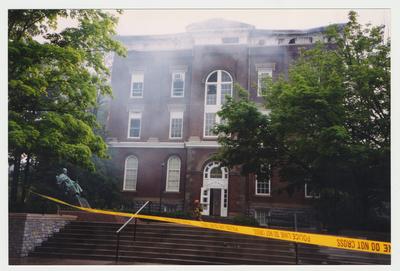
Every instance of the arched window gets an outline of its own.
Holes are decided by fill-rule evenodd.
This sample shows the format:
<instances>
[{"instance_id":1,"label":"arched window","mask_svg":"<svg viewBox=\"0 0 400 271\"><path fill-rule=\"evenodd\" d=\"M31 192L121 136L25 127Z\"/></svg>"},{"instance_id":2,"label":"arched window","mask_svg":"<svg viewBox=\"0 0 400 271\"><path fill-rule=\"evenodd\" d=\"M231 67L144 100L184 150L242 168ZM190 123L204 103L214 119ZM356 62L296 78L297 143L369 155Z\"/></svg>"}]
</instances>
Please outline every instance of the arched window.
<instances>
[{"instance_id":1,"label":"arched window","mask_svg":"<svg viewBox=\"0 0 400 271\"><path fill-rule=\"evenodd\" d=\"M206 92L205 105L215 105L220 106L226 102L226 96L232 96L232 88L233 80L230 74L225 71L221 70L216 70L218 71L214 71L207 76L206 83Z\"/></svg>"},{"instance_id":2,"label":"arched window","mask_svg":"<svg viewBox=\"0 0 400 271\"><path fill-rule=\"evenodd\" d=\"M228 72L221 70L217 70L210 73L206 78L205 93L204 128L204 137L215 137L216 135L212 132L212 128L218 123L220 122L219 118L216 113L220 110L222 105L226 102L226 96L232 96L232 91L233 81L232 77Z\"/></svg>"},{"instance_id":3,"label":"arched window","mask_svg":"<svg viewBox=\"0 0 400 271\"><path fill-rule=\"evenodd\" d=\"M138 159L134 156L130 156L126 158L125 165L124 182L123 186L123 190L134 191L136 191L137 178L138 164Z\"/></svg>"},{"instance_id":4,"label":"arched window","mask_svg":"<svg viewBox=\"0 0 400 271\"><path fill-rule=\"evenodd\" d=\"M168 159L167 168L166 191L169 192L179 192L180 178L181 161L179 157L177 156L172 156Z\"/></svg>"}]
</instances>

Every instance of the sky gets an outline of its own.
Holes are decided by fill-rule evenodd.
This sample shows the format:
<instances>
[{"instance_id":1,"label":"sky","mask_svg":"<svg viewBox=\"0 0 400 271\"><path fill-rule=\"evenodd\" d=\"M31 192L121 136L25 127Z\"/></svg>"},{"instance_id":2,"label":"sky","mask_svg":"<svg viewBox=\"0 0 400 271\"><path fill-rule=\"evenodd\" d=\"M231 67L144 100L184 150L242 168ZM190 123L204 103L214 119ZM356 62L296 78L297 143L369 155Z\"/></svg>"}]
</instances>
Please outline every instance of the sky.
<instances>
[{"instance_id":1,"label":"sky","mask_svg":"<svg viewBox=\"0 0 400 271\"><path fill-rule=\"evenodd\" d=\"M212 9L207 9L138 9L124 10L123 14L119 16L119 23L117 29L118 35L143 35L168 34L185 32L185 27L192 23L214 18L221 18L243 22L253 25L259 29L304 29L327 25L334 23L343 23L347 21L347 16L350 9ZM354 9L359 15L359 22L363 24L370 23L374 25L379 25L383 24L388 26L388 32L391 28L391 14L390 9Z\"/></svg>"}]
</instances>

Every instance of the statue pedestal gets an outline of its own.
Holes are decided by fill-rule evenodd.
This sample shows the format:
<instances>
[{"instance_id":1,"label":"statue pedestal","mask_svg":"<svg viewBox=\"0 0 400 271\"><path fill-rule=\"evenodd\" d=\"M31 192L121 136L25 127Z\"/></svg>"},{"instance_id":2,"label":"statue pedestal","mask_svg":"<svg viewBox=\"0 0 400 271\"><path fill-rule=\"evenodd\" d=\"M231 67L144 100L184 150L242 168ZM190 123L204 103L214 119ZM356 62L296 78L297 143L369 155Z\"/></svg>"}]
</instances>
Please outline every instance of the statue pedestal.
<instances>
[{"instance_id":1,"label":"statue pedestal","mask_svg":"<svg viewBox=\"0 0 400 271\"><path fill-rule=\"evenodd\" d=\"M90 204L88 202L85 198L78 195L76 195L77 201L79 203L80 207L91 208Z\"/></svg>"}]
</instances>

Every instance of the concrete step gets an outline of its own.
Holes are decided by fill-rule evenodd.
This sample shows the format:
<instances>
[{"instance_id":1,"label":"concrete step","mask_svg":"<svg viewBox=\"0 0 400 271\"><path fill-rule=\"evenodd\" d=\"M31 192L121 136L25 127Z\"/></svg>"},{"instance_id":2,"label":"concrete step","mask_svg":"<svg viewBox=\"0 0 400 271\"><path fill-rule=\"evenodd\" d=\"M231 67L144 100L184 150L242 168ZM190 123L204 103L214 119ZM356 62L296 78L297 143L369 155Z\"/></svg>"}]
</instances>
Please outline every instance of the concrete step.
<instances>
[{"instance_id":1,"label":"concrete step","mask_svg":"<svg viewBox=\"0 0 400 271\"><path fill-rule=\"evenodd\" d=\"M192 238L196 239L201 238L203 239L210 238L214 240L219 240L223 239L225 241L235 240L237 242L243 241L246 242L250 241L256 244L261 243L266 243L280 245L287 244L287 242L283 241L259 237L244 235L234 234L222 232L204 232L188 231L184 229L168 229L164 230L160 229L145 229L141 228L136 230L136 236L138 237L142 236L143 237L151 236L156 238L159 237L175 237L184 236L189 239ZM115 231L104 230L100 229L89 229L67 228L60 231L61 234L68 233L72 234L93 235L101 235L116 236ZM133 238L134 233L132 229L131 231L122 231L120 235L121 238Z\"/></svg>"},{"instance_id":2,"label":"concrete step","mask_svg":"<svg viewBox=\"0 0 400 271\"><path fill-rule=\"evenodd\" d=\"M138 244L134 243L130 245L120 245L119 251L121 255L127 256L139 252L144 253L148 252L153 253L173 255L177 254L184 255L198 255L210 257L235 258L246 259L251 259L257 261L272 261L276 260L283 261L292 261L295 257L294 251L291 253L282 253L282 251L278 253L269 253L266 251L254 251L250 252L242 249L230 249L228 248L215 250L211 247L201 247L194 248L178 246L174 248L170 246L165 247L157 243L149 246L148 244ZM115 251L115 246L94 244L76 244L64 243L60 245L48 243L42 248L58 251L66 249L76 250L77 249L92 251L98 251L102 250L107 251Z\"/></svg>"},{"instance_id":3,"label":"concrete step","mask_svg":"<svg viewBox=\"0 0 400 271\"><path fill-rule=\"evenodd\" d=\"M192 253L186 254L179 251L169 250L169 253L162 253L151 251L126 251L120 250L118 254L127 258L140 257L149 259L151 261L152 258L159 258L178 259L201 261L224 264L261 264L259 265L268 264L294 264L294 259L271 258L262 260L258 259L247 258L239 257L229 257L213 255L205 255L198 253L194 254ZM63 254L70 254L77 253L81 255L94 255L101 256L97 258L99 259L111 256L111 255L115 257L115 250L105 249L107 250L98 249L94 250L80 249L75 248L73 249L65 248L61 248L56 252ZM42 247L37 250L38 254L39 253L45 254L54 252L53 248Z\"/></svg>"},{"instance_id":4,"label":"concrete step","mask_svg":"<svg viewBox=\"0 0 400 271\"><path fill-rule=\"evenodd\" d=\"M294 247L293 243L287 242L278 242L269 243L268 241L262 240L256 242L253 240L241 239L237 239L226 237L221 237L209 238L202 236L194 236L182 234L170 234L166 235L154 234L137 234L136 241L168 242L174 242L177 244L186 244L197 243L203 245L207 245L231 247L236 247L240 246L245 247L250 247L264 249L289 249ZM98 239L105 240L111 240L115 242L117 238L115 234L114 235L106 234L98 234L94 235L77 233L72 233L60 232L55 235L54 238L72 238L84 240L94 240ZM133 241L133 235L121 235L120 240L124 240Z\"/></svg>"},{"instance_id":5,"label":"concrete step","mask_svg":"<svg viewBox=\"0 0 400 271\"><path fill-rule=\"evenodd\" d=\"M261 264L295 264L295 258L294 243L258 237L242 235L208 229L165 223L137 223L136 242L133 242L133 224L127 226L120 236L120 260L128 262L141 262L161 264L246 264L250 265ZM121 223L101 222L87 222L80 221L71 223L44 243L31 254L36 257L55 257L106 260L115 260L116 236L115 231L122 225ZM350 251L303 244L298 244L298 256L300 264L390 264L390 255L380 255L376 254Z\"/></svg>"},{"instance_id":6,"label":"concrete step","mask_svg":"<svg viewBox=\"0 0 400 271\"><path fill-rule=\"evenodd\" d=\"M222 264L217 262L212 263L205 261L194 260L180 259L169 258L155 257L150 258L138 256L129 257L121 256L118 258L119 262L147 263L158 264L181 265L210 265L208 264L217 265ZM94 254L88 255L84 255L77 253L70 253L48 252L44 253L42 252L33 252L29 255L32 257L45 258L71 259L97 260L102 259L100 260L107 261L115 261L115 256L109 255L98 255Z\"/></svg>"},{"instance_id":7,"label":"concrete step","mask_svg":"<svg viewBox=\"0 0 400 271\"><path fill-rule=\"evenodd\" d=\"M162 241L151 239L142 239L138 238L136 241L124 239L120 239L120 245L130 246L134 244L150 246L158 246L174 248L180 247L187 248L203 250L203 249L212 250L218 251L224 249L233 249L241 251L248 251L251 253L257 253L260 251L263 253L268 252L269 254L289 252L294 252L294 247L281 247L265 245L266 246L257 246L251 243L222 243L216 244L202 240L195 242L190 240L182 239L170 239ZM59 237L55 239L53 238L45 242L47 243L58 244L62 246L65 243L72 243L80 245L85 244L115 246L116 244L116 240L91 238L82 239L82 238Z\"/></svg>"}]
</instances>

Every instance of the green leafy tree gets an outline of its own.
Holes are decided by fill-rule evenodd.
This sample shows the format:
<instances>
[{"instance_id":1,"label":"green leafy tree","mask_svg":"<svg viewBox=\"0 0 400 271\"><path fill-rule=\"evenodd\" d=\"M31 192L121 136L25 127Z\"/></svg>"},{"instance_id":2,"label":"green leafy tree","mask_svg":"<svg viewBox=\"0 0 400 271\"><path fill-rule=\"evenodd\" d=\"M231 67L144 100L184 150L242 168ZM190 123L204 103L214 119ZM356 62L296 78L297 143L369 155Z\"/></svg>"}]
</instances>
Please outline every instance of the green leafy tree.
<instances>
[{"instance_id":1,"label":"green leafy tree","mask_svg":"<svg viewBox=\"0 0 400 271\"><path fill-rule=\"evenodd\" d=\"M96 106L97 94L110 95L111 91L108 81L109 72L104 63L104 55L112 51L123 56L126 52L122 45L112 38L118 19L109 13L98 10L10 10L8 25L8 81L9 93L8 97L9 117L9 159L14 168L11 180L10 207L15 207L17 201L19 176L22 154L27 176L30 167L64 161L94 170L93 156L106 157L106 145L102 138L94 132L98 125L93 110ZM61 31L56 31L59 18L68 18L75 21L77 27L68 27Z\"/></svg>"},{"instance_id":2,"label":"green leafy tree","mask_svg":"<svg viewBox=\"0 0 400 271\"><path fill-rule=\"evenodd\" d=\"M255 102L249 101L248 93L239 85L235 83L235 92L238 93L238 100L227 96L227 101L217 114L224 120L223 124L217 126L215 130L219 135L218 140L221 146L215 158L221 161L227 166L231 168L237 165L241 165L240 169L242 175L246 176L250 174L265 175L270 174L270 167L262 167L265 165L271 165L277 162L279 156L276 139L272 131L270 118L266 115L261 113Z\"/></svg>"},{"instance_id":3,"label":"green leafy tree","mask_svg":"<svg viewBox=\"0 0 400 271\"><path fill-rule=\"evenodd\" d=\"M217 131L224 133L218 138L222 146L219 156L228 165L242 165L247 173L257 173L257 167L264 162L275 165L282 179L288 182L288 192L303 188L306 181L322 195L317 204L323 220L329 227L370 225L379 210L385 210L382 205L390 203L390 42L383 41L383 26L363 27L357 22L355 12L349 12L349 21L342 30L332 26L325 34L334 42L330 44L319 43L315 47L303 52L298 60L291 66L287 78L281 78L274 82L267 80L265 106L272 111L268 117L261 118L261 114L255 112L257 106L245 99L228 102L219 114L225 119L224 124L218 126ZM250 130L243 133L248 125Z\"/></svg>"}]
</instances>

